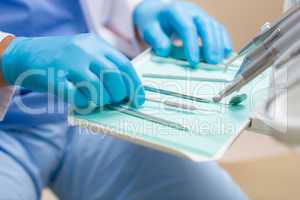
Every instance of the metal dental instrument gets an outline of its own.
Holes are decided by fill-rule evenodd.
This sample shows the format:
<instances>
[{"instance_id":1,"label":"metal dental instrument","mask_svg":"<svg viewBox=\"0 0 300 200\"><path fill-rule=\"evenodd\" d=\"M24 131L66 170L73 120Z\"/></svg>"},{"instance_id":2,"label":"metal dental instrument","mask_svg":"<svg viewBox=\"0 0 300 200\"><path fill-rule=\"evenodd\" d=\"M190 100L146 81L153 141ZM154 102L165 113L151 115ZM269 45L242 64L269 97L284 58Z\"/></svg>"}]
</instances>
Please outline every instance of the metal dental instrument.
<instances>
[{"instance_id":1,"label":"metal dental instrument","mask_svg":"<svg viewBox=\"0 0 300 200\"><path fill-rule=\"evenodd\" d=\"M241 49L236 56L230 59L226 64L225 70L223 71L227 71L228 68L234 61L243 56L253 49L254 49L256 45L258 45L267 39L282 23L288 23L287 20L295 14L299 12L300 8L300 3L297 4L297 5L293 7L289 10L281 17L276 21L270 25L269 26L265 26L265 29L250 41L244 46Z\"/></svg>"},{"instance_id":2,"label":"metal dental instrument","mask_svg":"<svg viewBox=\"0 0 300 200\"><path fill-rule=\"evenodd\" d=\"M212 110L201 108L198 106L193 105L185 103L181 103L173 101L165 100L161 100L157 98L149 97L147 97L146 100L148 100L148 101L162 104L175 108L179 108L184 110L195 111L212 112L219 112L216 110Z\"/></svg>"},{"instance_id":3,"label":"metal dental instrument","mask_svg":"<svg viewBox=\"0 0 300 200\"><path fill-rule=\"evenodd\" d=\"M284 23L280 24L268 38L266 38L264 42L263 42L259 45L251 52L250 52L244 60L245 63L249 63L256 58L257 58L261 55L272 46L272 44L279 40L280 38L288 32L300 22L300 9L299 12L294 13L290 18L286 19ZM238 74L240 72L239 70Z\"/></svg>"},{"instance_id":4,"label":"metal dental instrument","mask_svg":"<svg viewBox=\"0 0 300 200\"><path fill-rule=\"evenodd\" d=\"M146 100L152 102L156 103L160 103L171 107L178 108L186 110L193 111L197 110L197 107L189 104L185 104L177 102L166 100L161 100L157 98L147 97L146 96Z\"/></svg>"},{"instance_id":5,"label":"metal dental instrument","mask_svg":"<svg viewBox=\"0 0 300 200\"><path fill-rule=\"evenodd\" d=\"M123 106L117 106L107 105L109 106L105 106L111 110L112 110L128 115L135 117L152 122L154 122L154 123L169 127L182 131L188 131L190 130L186 127L178 123L167 120L157 117L141 112L136 110L132 108L128 108Z\"/></svg>"},{"instance_id":6,"label":"metal dental instrument","mask_svg":"<svg viewBox=\"0 0 300 200\"><path fill-rule=\"evenodd\" d=\"M162 89L158 89L150 86L144 86L144 89L151 92L155 93L162 94L169 96L176 97L193 101L203 103L213 104L218 103L223 105L226 106L238 105L244 101L246 99L241 99L241 101L237 103L234 96L233 99L229 102L233 102L233 104L230 103L228 104L216 102L214 98L211 100L206 99L192 96L180 93L167 90ZM235 97L238 97L242 95L239 95ZM217 110L216 112L218 112ZM232 101L233 100L235 101Z\"/></svg>"},{"instance_id":7,"label":"metal dental instrument","mask_svg":"<svg viewBox=\"0 0 300 200\"><path fill-rule=\"evenodd\" d=\"M177 75L166 75L160 74L146 73L142 75L143 77L148 78L164 79L181 80L197 81L208 82L214 82L227 83L231 81L224 78L214 78L196 77L189 77Z\"/></svg>"},{"instance_id":8,"label":"metal dental instrument","mask_svg":"<svg viewBox=\"0 0 300 200\"><path fill-rule=\"evenodd\" d=\"M295 42L298 40L300 33L300 24L299 24L286 33L272 45L269 49L264 51L262 55L250 62L244 62L244 70L238 75L236 77L229 85L216 96L213 98L214 102L219 102L225 97L229 95L238 90L265 70L273 64L279 56Z\"/></svg>"},{"instance_id":9,"label":"metal dental instrument","mask_svg":"<svg viewBox=\"0 0 300 200\"><path fill-rule=\"evenodd\" d=\"M290 54L284 59L278 63L274 66L275 69L279 69L286 64L292 60L300 55L300 47L295 50L290 53L292 54Z\"/></svg>"},{"instance_id":10,"label":"metal dental instrument","mask_svg":"<svg viewBox=\"0 0 300 200\"><path fill-rule=\"evenodd\" d=\"M156 93L162 94L175 97L181 98L202 103L214 103L213 101L206 99L201 98L188 95L180 93L167 90L155 88L150 86L145 86L144 84L144 89L151 92Z\"/></svg>"}]
</instances>

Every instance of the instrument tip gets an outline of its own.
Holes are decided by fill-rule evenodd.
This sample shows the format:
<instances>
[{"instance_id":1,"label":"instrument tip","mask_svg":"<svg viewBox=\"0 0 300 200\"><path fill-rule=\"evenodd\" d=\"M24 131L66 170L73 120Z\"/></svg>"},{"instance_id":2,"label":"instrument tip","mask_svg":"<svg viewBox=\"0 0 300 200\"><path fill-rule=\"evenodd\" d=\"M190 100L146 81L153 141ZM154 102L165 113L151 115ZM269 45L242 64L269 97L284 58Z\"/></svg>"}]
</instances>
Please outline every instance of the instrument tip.
<instances>
[{"instance_id":1,"label":"instrument tip","mask_svg":"<svg viewBox=\"0 0 300 200\"><path fill-rule=\"evenodd\" d=\"M214 97L213 98L213 102L215 103L219 103L222 99L223 98L219 95L218 95Z\"/></svg>"}]
</instances>

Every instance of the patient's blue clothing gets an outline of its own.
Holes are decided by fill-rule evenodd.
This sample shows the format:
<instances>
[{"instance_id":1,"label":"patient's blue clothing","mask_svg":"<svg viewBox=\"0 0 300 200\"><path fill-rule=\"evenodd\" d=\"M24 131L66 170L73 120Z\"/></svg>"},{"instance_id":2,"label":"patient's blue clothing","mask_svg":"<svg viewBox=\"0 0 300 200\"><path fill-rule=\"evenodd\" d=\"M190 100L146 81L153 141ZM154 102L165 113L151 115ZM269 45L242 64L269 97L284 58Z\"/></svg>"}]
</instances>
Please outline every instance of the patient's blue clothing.
<instances>
[{"instance_id":1,"label":"patient's blue clothing","mask_svg":"<svg viewBox=\"0 0 300 200\"><path fill-rule=\"evenodd\" d=\"M196 163L182 159L110 137L92 133L84 129L67 126L67 105L64 106L63 112L58 111L58 100L54 102L55 108L48 107L48 101L53 100L52 96L46 94L36 93L20 88L15 95L4 120L0 124L0 199L19 200L34 200L40 198L41 190L47 186L51 188L61 200L97 200L101 199L108 200L162 200L175 199L200 200L244 200L245 196L226 173L215 162ZM35 36L76 34L88 31L79 4L79 0L0 0L0 30L13 33L19 36ZM27 114L16 105L21 102L30 108L39 109L49 109L45 114Z\"/></svg>"},{"instance_id":2,"label":"patient's blue clothing","mask_svg":"<svg viewBox=\"0 0 300 200\"><path fill-rule=\"evenodd\" d=\"M93 133L87 130L74 127L67 127L66 113L60 114L56 113L50 114L31 115L22 112L16 104L21 98L26 106L33 104L35 109L46 108L49 95L22 91L22 95L16 94L4 121L0 123L0 157L1 161L0 170L0 181L1 199L32 200L39 199L42 188L48 186L63 200L97 200L101 199L140 200L153 200L180 199L196 200L200 199L209 200L240 200L247 199L228 175L215 162L197 163L182 159L150 149L106 136Z\"/></svg>"}]
</instances>

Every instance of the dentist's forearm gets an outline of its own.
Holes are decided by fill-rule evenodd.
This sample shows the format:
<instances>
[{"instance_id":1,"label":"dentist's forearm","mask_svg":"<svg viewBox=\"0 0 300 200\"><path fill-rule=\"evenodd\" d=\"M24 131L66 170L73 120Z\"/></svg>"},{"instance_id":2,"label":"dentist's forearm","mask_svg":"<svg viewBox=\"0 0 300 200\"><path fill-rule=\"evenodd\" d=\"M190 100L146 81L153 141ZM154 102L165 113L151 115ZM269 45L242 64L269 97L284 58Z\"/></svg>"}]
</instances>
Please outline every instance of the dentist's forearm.
<instances>
[{"instance_id":1,"label":"dentist's forearm","mask_svg":"<svg viewBox=\"0 0 300 200\"><path fill-rule=\"evenodd\" d=\"M2 70L2 56L5 50L8 46L15 38L15 36L11 35L9 35L7 36L1 40L0 41L0 87L3 87L8 85L4 79L3 77Z\"/></svg>"}]
</instances>

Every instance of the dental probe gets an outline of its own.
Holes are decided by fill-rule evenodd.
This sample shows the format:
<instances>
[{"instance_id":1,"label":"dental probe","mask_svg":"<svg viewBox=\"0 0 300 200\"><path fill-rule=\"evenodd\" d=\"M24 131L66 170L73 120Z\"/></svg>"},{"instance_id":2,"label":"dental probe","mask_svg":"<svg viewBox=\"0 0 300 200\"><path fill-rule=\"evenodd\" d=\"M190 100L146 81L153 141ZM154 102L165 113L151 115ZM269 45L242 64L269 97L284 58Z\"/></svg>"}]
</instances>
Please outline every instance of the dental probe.
<instances>
[{"instance_id":1,"label":"dental probe","mask_svg":"<svg viewBox=\"0 0 300 200\"><path fill-rule=\"evenodd\" d=\"M263 27L265 27L263 30L263 31L256 36L245 45L243 46L236 56L230 59L226 64L225 70L223 71L227 71L228 67L235 61L241 57L246 54L258 45L268 38L278 27L280 25L283 23L292 16L300 10L300 3L297 4L297 5L293 7L289 10L282 16L276 21L273 23L272 24L268 23L268 25Z\"/></svg>"},{"instance_id":2,"label":"dental probe","mask_svg":"<svg viewBox=\"0 0 300 200\"><path fill-rule=\"evenodd\" d=\"M250 81L252 80L261 73L272 65L280 55L294 43L297 41L300 34L300 26L296 26L288 32L277 41L267 50L260 56L254 60L250 62L246 62L241 66L245 70L238 74L234 80L223 90L216 96L213 99L214 102L219 102L225 97L240 89Z\"/></svg>"}]
</instances>

